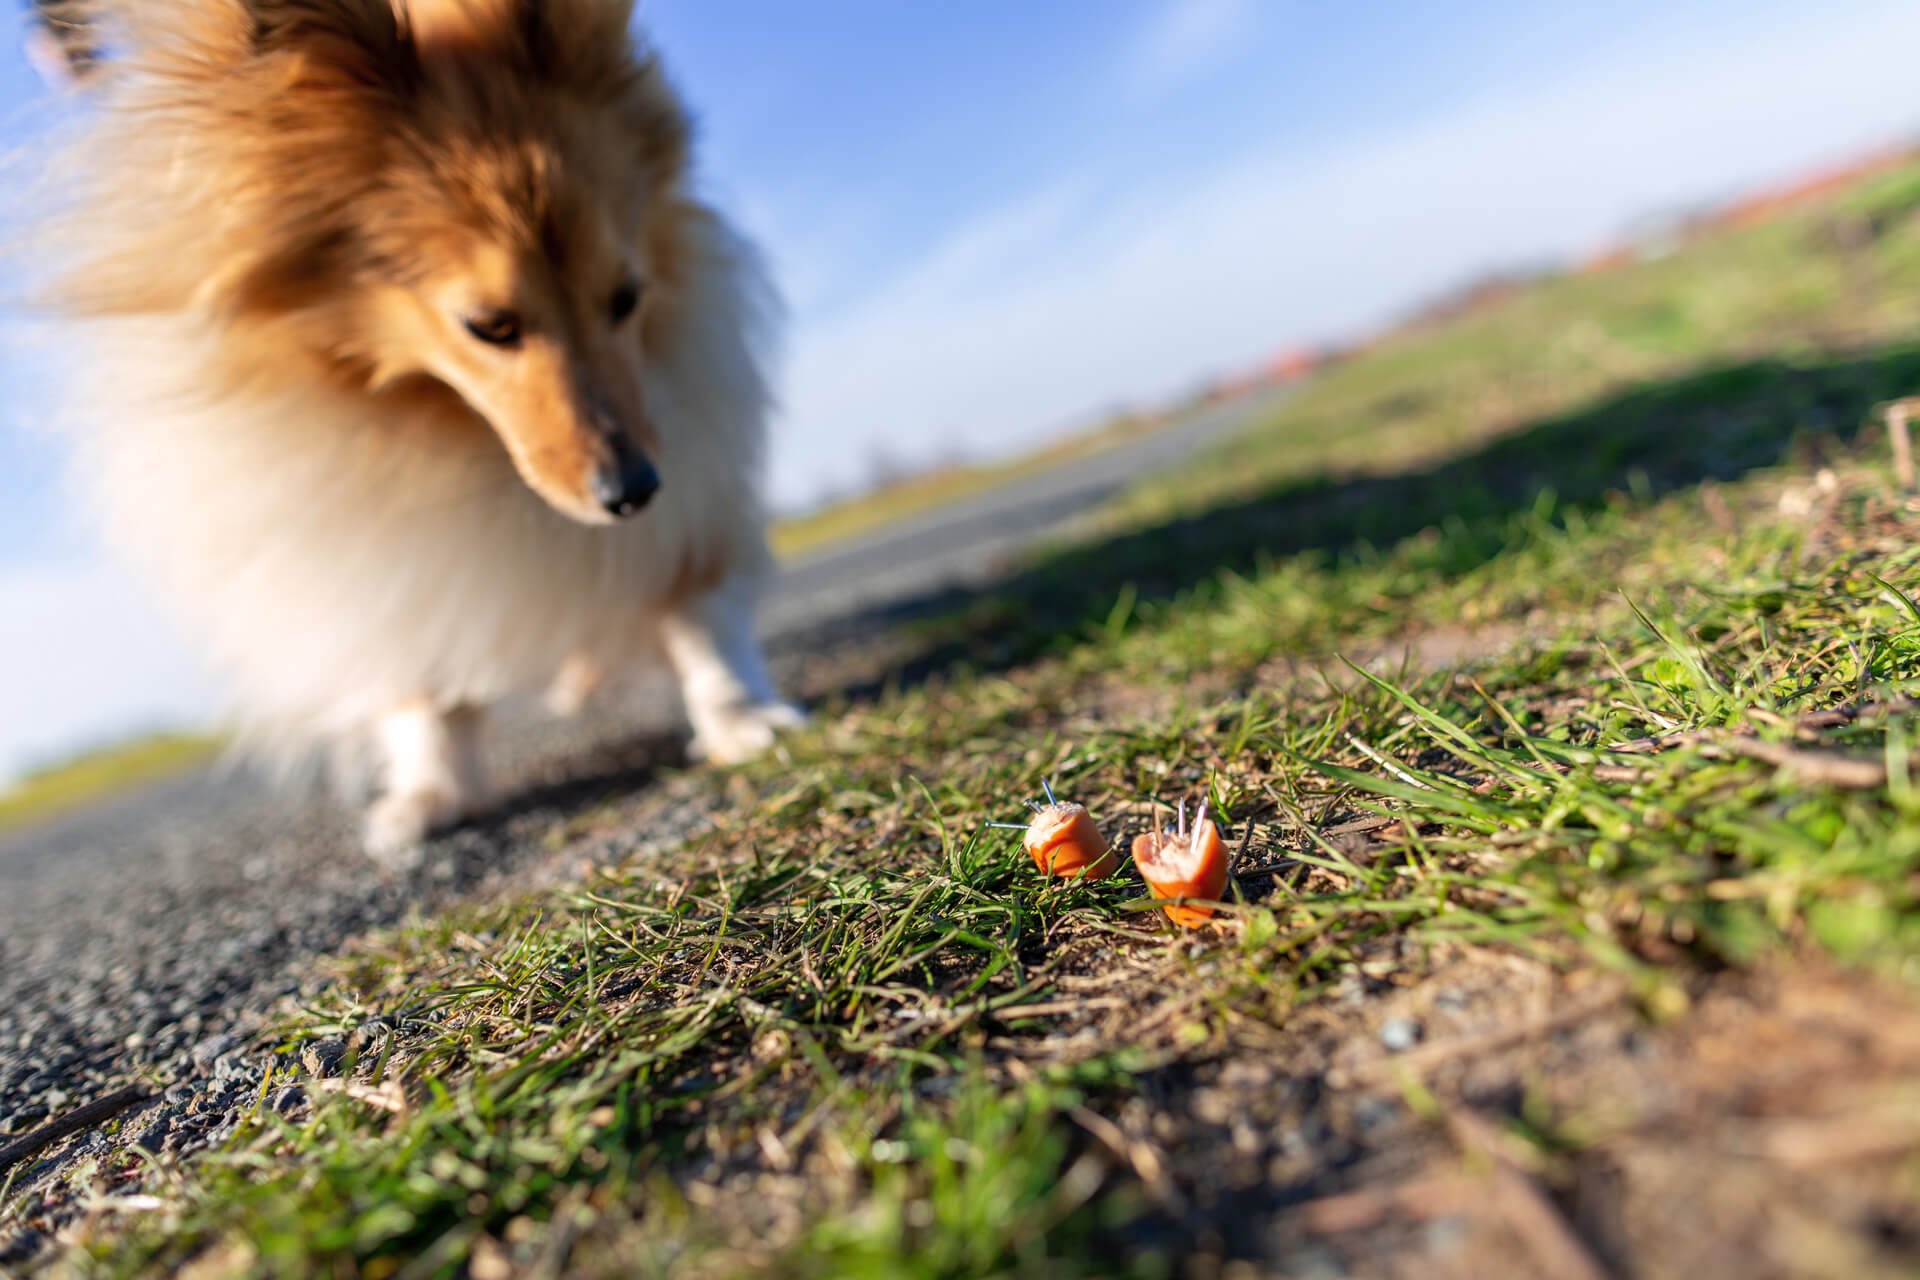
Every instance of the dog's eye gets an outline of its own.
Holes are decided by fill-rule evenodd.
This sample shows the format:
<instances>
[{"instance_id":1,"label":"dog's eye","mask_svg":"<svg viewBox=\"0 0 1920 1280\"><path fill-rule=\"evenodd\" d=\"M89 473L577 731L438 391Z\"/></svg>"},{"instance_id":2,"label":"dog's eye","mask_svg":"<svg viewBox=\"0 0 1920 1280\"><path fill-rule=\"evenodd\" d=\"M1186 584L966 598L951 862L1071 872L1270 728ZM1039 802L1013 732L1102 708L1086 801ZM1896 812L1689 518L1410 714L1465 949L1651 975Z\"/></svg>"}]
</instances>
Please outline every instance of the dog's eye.
<instances>
[{"instance_id":1,"label":"dog's eye","mask_svg":"<svg viewBox=\"0 0 1920 1280\"><path fill-rule=\"evenodd\" d=\"M518 343L522 335L522 324L518 313L506 310L479 313L469 317L464 321L466 329L476 338L491 345L510 346Z\"/></svg>"},{"instance_id":2,"label":"dog's eye","mask_svg":"<svg viewBox=\"0 0 1920 1280\"><path fill-rule=\"evenodd\" d=\"M641 287L638 281L629 280L621 284L613 294L609 306L611 321L616 326L622 323L632 315L638 306L641 294Z\"/></svg>"}]
</instances>

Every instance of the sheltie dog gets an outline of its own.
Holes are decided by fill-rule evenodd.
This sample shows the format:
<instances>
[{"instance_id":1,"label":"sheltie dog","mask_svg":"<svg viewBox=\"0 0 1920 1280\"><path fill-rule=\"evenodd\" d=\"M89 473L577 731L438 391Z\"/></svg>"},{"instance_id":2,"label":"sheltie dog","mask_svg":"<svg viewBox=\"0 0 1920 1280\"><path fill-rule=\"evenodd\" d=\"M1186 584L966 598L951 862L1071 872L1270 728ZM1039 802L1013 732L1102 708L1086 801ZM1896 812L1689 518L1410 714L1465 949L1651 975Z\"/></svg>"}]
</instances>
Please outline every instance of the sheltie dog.
<instances>
[{"instance_id":1,"label":"sheltie dog","mask_svg":"<svg viewBox=\"0 0 1920 1280\"><path fill-rule=\"evenodd\" d=\"M775 695L753 631L753 604L769 566L758 480L769 397L761 360L774 300L748 245L689 192L689 120L653 54L632 36L632 0L124 0L92 14L106 58L88 74L79 137L59 150L58 205L35 239L78 366L70 405L79 480L112 539L182 612L231 690L240 740L277 753L360 743L372 748L381 788L364 821L369 851L394 856L487 803L477 744L484 708L502 695L540 689L570 661L608 670L662 656L676 675L699 754L724 763L759 753L802 715Z\"/></svg>"}]
</instances>

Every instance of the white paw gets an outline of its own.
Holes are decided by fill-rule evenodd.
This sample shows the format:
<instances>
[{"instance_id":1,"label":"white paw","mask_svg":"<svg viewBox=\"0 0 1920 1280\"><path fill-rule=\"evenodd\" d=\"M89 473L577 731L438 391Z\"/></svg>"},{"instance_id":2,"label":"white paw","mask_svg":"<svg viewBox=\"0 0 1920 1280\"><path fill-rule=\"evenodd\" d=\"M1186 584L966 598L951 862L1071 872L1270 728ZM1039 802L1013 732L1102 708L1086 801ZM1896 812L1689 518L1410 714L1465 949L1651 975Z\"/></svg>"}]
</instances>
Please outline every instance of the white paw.
<instances>
[{"instance_id":1,"label":"white paw","mask_svg":"<svg viewBox=\"0 0 1920 1280\"><path fill-rule=\"evenodd\" d=\"M800 708L781 702L764 702L710 711L696 719L696 733L689 750L693 758L724 765L739 763L762 754L772 746L778 734L806 726L807 716Z\"/></svg>"},{"instance_id":2,"label":"white paw","mask_svg":"<svg viewBox=\"0 0 1920 1280\"><path fill-rule=\"evenodd\" d=\"M455 795L442 791L411 791L384 795L370 807L366 814L363 830L363 844L368 855L381 864L397 870L405 870L417 865L422 845L431 833L453 824L469 814L471 808Z\"/></svg>"},{"instance_id":3,"label":"white paw","mask_svg":"<svg viewBox=\"0 0 1920 1280\"><path fill-rule=\"evenodd\" d=\"M549 713L559 718L571 718L581 713L605 681L606 673L596 662L579 655L574 655L565 662L549 686L544 697L544 703Z\"/></svg>"}]
</instances>

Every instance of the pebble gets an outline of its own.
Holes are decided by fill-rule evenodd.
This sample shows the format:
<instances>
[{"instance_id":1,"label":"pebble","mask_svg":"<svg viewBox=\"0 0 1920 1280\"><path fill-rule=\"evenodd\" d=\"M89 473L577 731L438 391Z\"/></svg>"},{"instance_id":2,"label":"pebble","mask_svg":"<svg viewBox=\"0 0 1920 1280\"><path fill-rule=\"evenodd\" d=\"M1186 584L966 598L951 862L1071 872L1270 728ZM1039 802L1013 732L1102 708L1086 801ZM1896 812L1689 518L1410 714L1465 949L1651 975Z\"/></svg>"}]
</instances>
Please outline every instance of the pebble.
<instances>
[{"instance_id":1,"label":"pebble","mask_svg":"<svg viewBox=\"0 0 1920 1280\"><path fill-rule=\"evenodd\" d=\"M222 1083L223 1088L230 1089L251 1080L257 1081L261 1073L261 1069L236 1053L229 1053L216 1060L214 1075L216 1080Z\"/></svg>"},{"instance_id":2,"label":"pebble","mask_svg":"<svg viewBox=\"0 0 1920 1280\"><path fill-rule=\"evenodd\" d=\"M1423 1026L1415 1019L1404 1017L1395 1017L1384 1023L1379 1032L1379 1041L1391 1053L1402 1053L1412 1048L1422 1040Z\"/></svg>"},{"instance_id":3,"label":"pebble","mask_svg":"<svg viewBox=\"0 0 1920 1280\"><path fill-rule=\"evenodd\" d=\"M161 1151L171 1127L166 1118L162 1117L159 1121L152 1123L133 1136L131 1144L154 1155Z\"/></svg>"},{"instance_id":4,"label":"pebble","mask_svg":"<svg viewBox=\"0 0 1920 1280\"><path fill-rule=\"evenodd\" d=\"M188 1053L194 1066L203 1073L211 1072L220 1058L240 1048L244 1042L238 1035L231 1033L219 1033L197 1042Z\"/></svg>"},{"instance_id":5,"label":"pebble","mask_svg":"<svg viewBox=\"0 0 1920 1280\"><path fill-rule=\"evenodd\" d=\"M39 1231L29 1228L8 1240L0 1242L0 1265L9 1265L30 1259L48 1243L47 1238Z\"/></svg>"},{"instance_id":6,"label":"pebble","mask_svg":"<svg viewBox=\"0 0 1920 1280\"><path fill-rule=\"evenodd\" d=\"M1370 1096L1360 1100L1354 1107L1353 1116L1356 1126L1363 1131L1375 1129L1393 1120L1398 1112L1397 1104L1386 1097Z\"/></svg>"},{"instance_id":7,"label":"pebble","mask_svg":"<svg viewBox=\"0 0 1920 1280\"><path fill-rule=\"evenodd\" d=\"M1429 1220L1424 1230L1425 1246L1428 1253L1441 1256L1457 1253L1469 1237L1469 1227L1467 1221L1459 1216L1445 1216Z\"/></svg>"},{"instance_id":8,"label":"pebble","mask_svg":"<svg viewBox=\"0 0 1920 1280\"><path fill-rule=\"evenodd\" d=\"M301 1047L300 1054L302 1063L314 1076L324 1078L336 1076L346 1051L346 1045L336 1038L311 1042Z\"/></svg>"}]
</instances>

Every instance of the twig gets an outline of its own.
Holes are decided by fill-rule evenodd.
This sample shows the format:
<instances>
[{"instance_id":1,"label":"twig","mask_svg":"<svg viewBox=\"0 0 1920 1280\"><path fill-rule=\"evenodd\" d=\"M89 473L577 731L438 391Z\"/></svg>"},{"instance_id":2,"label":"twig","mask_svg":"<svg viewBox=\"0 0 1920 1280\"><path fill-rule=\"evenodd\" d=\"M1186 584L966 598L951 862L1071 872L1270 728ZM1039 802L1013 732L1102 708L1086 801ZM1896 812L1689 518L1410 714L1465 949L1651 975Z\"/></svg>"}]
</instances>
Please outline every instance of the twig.
<instances>
[{"instance_id":1,"label":"twig","mask_svg":"<svg viewBox=\"0 0 1920 1280\"><path fill-rule=\"evenodd\" d=\"M1638 738L1608 745L1601 749L1611 753L1634 754L1657 754L1684 747L1714 741L1717 735L1711 730L1690 730Z\"/></svg>"},{"instance_id":2,"label":"twig","mask_svg":"<svg viewBox=\"0 0 1920 1280\"><path fill-rule=\"evenodd\" d=\"M1886 785L1889 776L1883 761L1829 751L1813 750L1761 739L1747 732L1698 729L1630 740L1607 747L1607 751L1625 754L1655 754L1687 746L1697 746L1709 757L1734 756L1771 764L1807 781L1853 790L1870 790ZM1871 717L1914 709L1913 700L1902 698L1883 702L1867 703L1810 713L1788 721L1796 735L1843 727Z\"/></svg>"},{"instance_id":3,"label":"twig","mask_svg":"<svg viewBox=\"0 0 1920 1280\"><path fill-rule=\"evenodd\" d=\"M1808 1170L1904 1155L1920 1144L1920 1128L1910 1116L1873 1115L1862 1117L1778 1121L1767 1130L1759 1147L1766 1157L1795 1169Z\"/></svg>"},{"instance_id":4,"label":"twig","mask_svg":"<svg viewBox=\"0 0 1920 1280\"><path fill-rule=\"evenodd\" d=\"M175 1202L151 1194L133 1194L120 1196L105 1196L86 1202L89 1212L101 1213L114 1212L130 1213L163 1211L177 1207Z\"/></svg>"},{"instance_id":5,"label":"twig","mask_svg":"<svg viewBox=\"0 0 1920 1280\"><path fill-rule=\"evenodd\" d=\"M1083 1106L1075 1106L1069 1110L1070 1117L1085 1129L1115 1156L1129 1164L1153 1198L1165 1209L1176 1214L1184 1212L1185 1199L1173 1183L1157 1150L1149 1142L1129 1138L1117 1124Z\"/></svg>"},{"instance_id":6,"label":"twig","mask_svg":"<svg viewBox=\"0 0 1920 1280\"><path fill-rule=\"evenodd\" d=\"M1920 406L1920 397L1908 397L1886 404L1885 414L1891 449L1896 482L1903 491L1911 493L1916 489L1916 471L1909 424L1914 409Z\"/></svg>"},{"instance_id":7,"label":"twig","mask_svg":"<svg viewBox=\"0 0 1920 1280\"><path fill-rule=\"evenodd\" d=\"M1403 820L1404 814L1390 814L1352 820L1323 829L1319 833L1322 837L1333 838L1348 835L1368 833L1394 824Z\"/></svg>"},{"instance_id":8,"label":"twig","mask_svg":"<svg viewBox=\"0 0 1920 1280\"><path fill-rule=\"evenodd\" d=\"M991 1011L994 1017L1001 1021L1052 1016L1087 1011L1100 1011L1129 1007L1137 1002L1123 998L1103 997L1064 999L1000 1007Z\"/></svg>"},{"instance_id":9,"label":"twig","mask_svg":"<svg viewBox=\"0 0 1920 1280\"><path fill-rule=\"evenodd\" d=\"M0 1172L23 1159L32 1156L58 1140L110 1118L126 1108L150 1096L144 1085L133 1084L122 1088L38 1128L0 1149Z\"/></svg>"},{"instance_id":10,"label":"twig","mask_svg":"<svg viewBox=\"0 0 1920 1280\"><path fill-rule=\"evenodd\" d=\"M587 1224L581 1221L583 1211L590 1207L586 1188L577 1188L562 1196L549 1217L547 1238L539 1255L527 1269L526 1275L543 1278L558 1277L565 1273L567 1263Z\"/></svg>"},{"instance_id":11,"label":"twig","mask_svg":"<svg viewBox=\"0 0 1920 1280\"><path fill-rule=\"evenodd\" d=\"M1790 727L1796 735L1816 733L1895 713L1913 711L1920 707L1914 699L1902 696L1882 700L1859 703L1808 713L1788 720L1754 708L1746 714L1773 724ZM1689 745L1720 742L1728 735L1715 730L1695 729L1632 739L1604 747L1604 751L1629 754L1646 754L1662 752Z\"/></svg>"},{"instance_id":12,"label":"twig","mask_svg":"<svg viewBox=\"0 0 1920 1280\"><path fill-rule=\"evenodd\" d=\"M1310 1232L1332 1234L1367 1228L1398 1216L1420 1219L1469 1214L1485 1208L1485 1184L1479 1179L1457 1174L1408 1182L1388 1188L1362 1188L1305 1202L1296 1210L1300 1223Z\"/></svg>"},{"instance_id":13,"label":"twig","mask_svg":"<svg viewBox=\"0 0 1920 1280\"><path fill-rule=\"evenodd\" d=\"M1846 726L1865 718L1897 712L1912 711L1918 704L1911 698L1900 696L1884 700L1850 705L1802 715L1792 722L1798 731L1815 731Z\"/></svg>"},{"instance_id":14,"label":"twig","mask_svg":"<svg viewBox=\"0 0 1920 1280\"><path fill-rule=\"evenodd\" d=\"M351 1099L397 1114L404 1114L409 1108L404 1090L396 1080L373 1086L353 1081L330 1078L310 1081L307 1086L319 1092L341 1094Z\"/></svg>"},{"instance_id":15,"label":"twig","mask_svg":"<svg viewBox=\"0 0 1920 1280\"><path fill-rule=\"evenodd\" d=\"M1168 1022L1189 1012L1197 1002L1193 997L1181 998L1177 996L1164 1001L1140 1019L1128 1024L1127 1034L1137 1042L1144 1043L1148 1035L1156 1032ZM1147 939L1152 941L1152 935L1146 935Z\"/></svg>"},{"instance_id":16,"label":"twig","mask_svg":"<svg viewBox=\"0 0 1920 1280\"><path fill-rule=\"evenodd\" d=\"M1795 775L1805 781L1854 790L1876 789L1887 784L1888 772L1884 762L1827 751L1813 751L1745 736L1736 736L1705 747L1708 754L1724 753L1771 764Z\"/></svg>"},{"instance_id":17,"label":"twig","mask_svg":"<svg viewBox=\"0 0 1920 1280\"><path fill-rule=\"evenodd\" d=\"M1446 1115L1449 1128L1462 1149L1481 1155L1491 1167L1493 1197L1505 1221L1525 1243L1547 1275L1568 1280L1609 1280L1610 1272L1579 1237L1535 1180L1520 1169L1505 1149L1500 1135L1487 1121L1465 1108L1448 1108Z\"/></svg>"}]
</instances>

